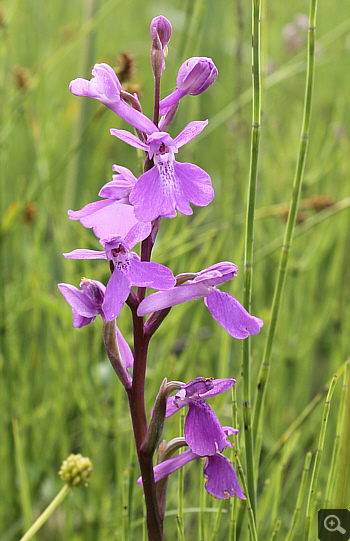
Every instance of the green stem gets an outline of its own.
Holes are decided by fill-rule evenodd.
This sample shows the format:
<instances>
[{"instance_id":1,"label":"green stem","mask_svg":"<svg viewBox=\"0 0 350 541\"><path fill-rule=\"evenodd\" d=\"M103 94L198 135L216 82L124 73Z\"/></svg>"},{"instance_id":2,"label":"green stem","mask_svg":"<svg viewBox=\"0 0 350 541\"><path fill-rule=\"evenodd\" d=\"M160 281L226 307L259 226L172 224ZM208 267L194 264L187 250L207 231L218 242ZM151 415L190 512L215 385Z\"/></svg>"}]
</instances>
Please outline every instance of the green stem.
<instances>
[{"instance_id":1,"label":"green stem","mask_svg":"<svg viewBox=\"0 0 350 541\"><path fill-rule=\"evenodd\" d=\"M184 541L185 537L184 536L183 509L183 489L184 473L183 468L180 468L178 474L178 504L177 523L178 541ZM185 416L184 411L182 408L180 418L180 437L184 437L184 428ZM182 450L179 451L182 452Z\"/></svg>"},{"instance_id":2,"label":"green stem","mask_svg":"<svg viewBox=\"0 0 350 541\"><path fill-rule=\"evenodd\" d=\"M319 438L318 447L316 454L312 475L309 492L307 505L305 529L305 541L308 541L310 537L310 529L311 523L314 504L314 499L316 487L321 460L324 444L327 425L330 407L330 403L333 393L337 379L337 376L334 376L330 385L326 399L324 409L320 434Z\"/></svg>"},{"instance_id":3,"label":"green stem","mask_svg":"<svg viewBox=\"0 0 350 541\"><path fill-rule=\"evenodd\" d=\"M262 363L260 369L253 416L253 432L255 438L257 434L260 420L263 413L267 384L270 368L270 360L272 347L276 329L284 284L286 275L288 259L294 232L296 216L299 202L308 144L314 72L315 40L315 32L317 0L311 0L310 7L309 27L308 36L308 59L306 84L303 117L297 164L294 180L293 189L293 193L286 227L279 268L277 281L274 294L271 318Z\"/></svg>"},{"instance_id":4,"label":"green stem","mask_svg":"<svg viewBox=\"0 0 350 541\"><path fill-rule=\"evenodd\" d=\"M306 456L304 468L298 495L295 509L293 515L292 522L287 535L285 541L291 541L293 537L299 518L303 497L305 492L306 486L310 465L312 454L311 452L308 452Z\"/></svg>"},{"instance_id":5,"label":"green stem","mask_svg":"<svg viewBox=\"0 0 350 541\"><path fill-rule=\"evenodd\" d=\"M64 486L54 499L44 511L30 528L24 535L19 541L29 541L47 520L58 506L65 498L69 491L69 487L66 483Z\"/></svg>"},{"instance_id":6,"label":"green stem","mask_svg":"<svg viewBox=\"0 0 350 541\"><path fill-rule=\"evenodd\" d=\"M260 0L253 0L252 7L252 74L253 96L253 107L251 141L251 153L246 224L244 271L244 281L243 304L247 311L250 311L251 303L254 227L255 198L257 181L260 132L261 91L260 84L260 14L261 4ZM248 489L253 513L256 518L256 501L254 471L254 448L251 413L251 380L250 367L251 347L250 336L243 343L243 361L242 365L243 383L243 412Z\"/></svg>"},{"instance_id":7,"label":"green stem","mask_svg":"<svg viewBox=\"0 0 350 541\"><path fill-rule=\"evenodd\" d=\"M246 496L247 508L248 519L251 541L258 541L257 533L256 529L255 520L252 508L247 485L244 475L242 467L239 459L237 455L236 456L237 470L238 476L242 485L242 489Z\"/></svg>"}]
</instances>

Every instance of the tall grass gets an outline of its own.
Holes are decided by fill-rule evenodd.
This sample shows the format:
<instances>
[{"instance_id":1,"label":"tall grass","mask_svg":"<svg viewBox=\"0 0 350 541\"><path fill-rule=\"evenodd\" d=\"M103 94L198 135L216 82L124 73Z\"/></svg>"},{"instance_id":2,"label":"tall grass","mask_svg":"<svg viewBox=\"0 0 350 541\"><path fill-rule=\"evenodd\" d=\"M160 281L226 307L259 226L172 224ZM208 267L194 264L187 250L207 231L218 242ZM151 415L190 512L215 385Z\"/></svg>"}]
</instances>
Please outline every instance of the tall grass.
<instances>
[{"instance_id":1,"label":"tall grass","mask_svg":"<svg viewBox=\"0 0 350 541\"><path fill-rule=\"evenodd\" d=\"M184 99L170 133L176 135L189 120L209 118L209 125L197 139L182 149L180 161L193 161L210 173L215 191L215 201L206 209L195 209L193 216L163 221L153 258L178 272L200 270L217 261L231 260L239 266L239 275L226 289L243 302L244 212L249 174L251 113L251 9L245 2L201 1L150 3L135 2L56 2L4 0L0 14L0 211L1 334L0 541L19 539L62 487L56 471L71 451L91 457L95 470L89 488L69 496L36 535L37 540L97 541L142 538L143 508L134 453L130 449L131 428L124 394L107 360L101 338L101 321L80 330L72 329L71 312L57 290L57 282L77 283L80 275L106 281L108 271L93 261L65 261L60 254L81 246L98 249L94 234L66 217L67 201L74 210L95 198L101 186L111 178L112 163L123 164L138 173L137 153L109 136L109 127L126 127L115 115L92 101L85 105L67 91L70 79L88 76L94 62L105 61L115 66L117 54L127 49L135 56L137 71L134 81L142 85L144 113L152 115L149 21L160 13L172 20L173 32L161 89L163 98L174 87L178 66L187 56L205 55L213 58L219 70L218 82L200 97ZM284 539L293 527L294 539L304 538L306 516L310 514L310 539L316 539L315 508L330 496L329 508L337 501L335 490L347 465L348 432L342 431L338 418L347 419L340 383L349 351L350 310L349 135L348 82L344 68L349 52L347 39L350 23L344 2L334 0L330 11L321 2L318 9L314 89L308 153L277 327L270 355L271 365L264 407L264 424L256 427L255 446L261 446L259 470L256 463L257 539ZM282 29L310 7L306 0L287 3L271 0L265 4L263 30L269 33L263 57L263 99L254 229L254 277L251 294L251 313L264 319L265 327L251 342L250 378L254 392L272 313L271 308L297 156L307 64L306 29L298 42L286 44ZM204 309L201 300L174 308L151 342L147 380L148 412L163 378L188 381L199 375L236 378L241 473L246 473L242 410L241 344L229 338ZM200 527L207 539L249 539L246 504L228 505L200 495L201 464L192 463L184 469L181 522L186 540L197 539ZM315 499L306 507L311 487L304 470L314 471L326 395L335 373L339 380L332 398L315 488ZM165 528L167 539L176 539L178 504L177 477L171 476ZM222 423L230 425L232 416L230 400L224 394L211 402ZM130 317L126 306L117 321L125 337L131 339ZM164 436L167 440L178 435L178 421L167 420ZM335 466L332 461L334 437L339 441ZM304 463L310 451L313 457L310 465Z\"/></svg>"}]
</instances>

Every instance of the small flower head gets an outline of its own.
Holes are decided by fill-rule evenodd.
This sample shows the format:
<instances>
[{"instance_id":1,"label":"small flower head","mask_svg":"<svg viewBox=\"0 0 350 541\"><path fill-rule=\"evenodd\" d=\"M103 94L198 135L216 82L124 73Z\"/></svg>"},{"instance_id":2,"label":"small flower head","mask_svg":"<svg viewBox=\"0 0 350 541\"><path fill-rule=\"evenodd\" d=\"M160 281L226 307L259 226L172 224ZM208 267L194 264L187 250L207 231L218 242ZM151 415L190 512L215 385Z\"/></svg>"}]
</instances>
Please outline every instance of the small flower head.
<instances>
[{"instance_id":1,"label":"small flower head","mask_svg":"<svg viewBox=\"0 0 350 541\"><path fill-rule=\"evenodd\" d=\"M197 95L203 92L217 79L218 71L215 65L211 59L206 57L192 57L185 61L180 68L178 74L176 81L177 85L174 91L160 102L160 114L165 115L180 99L186 95Z\"/></svg>"},{"instance_id":2,"label":"small flower head","mask_svg":"<svg viewBox=\"0 0 350 541\"><path fill-rule=\"evenodd\" d=\"M58 284L58 288L68 303L72 307L73 319L73 326L80 328L94 321L97 315L101 315L102 319L105 320L104 313L102 307L106 288L101 282L83 277L80 283L81 290L72 285L63 283Z\"/></svg>"},{"instance_id":3,"label":"small flower head","mask_svg":"<svg viewBox=\"0 0 350 541\"><path fill-rule=\"evenodd\" d=\"M58 473L63 481L71 487L84 487L88 486L89 479L93 471L91 460L87 457L84 457L80 454L70 454L68 458L63 462L60 469Z\"/></svg>"}]
</instances>

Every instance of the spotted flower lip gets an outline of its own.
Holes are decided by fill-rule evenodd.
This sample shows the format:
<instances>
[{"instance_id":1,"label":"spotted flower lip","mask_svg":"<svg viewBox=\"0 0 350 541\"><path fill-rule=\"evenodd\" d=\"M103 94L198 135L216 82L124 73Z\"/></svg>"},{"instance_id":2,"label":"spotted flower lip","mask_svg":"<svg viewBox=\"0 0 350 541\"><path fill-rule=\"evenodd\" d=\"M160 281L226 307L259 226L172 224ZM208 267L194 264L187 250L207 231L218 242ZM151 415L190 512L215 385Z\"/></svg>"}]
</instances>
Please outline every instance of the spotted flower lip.
<instances>
[{"instance_id":1,"label":"spotted flower lip","mask_svg":"<svg viewBox=\"0 0 350 541\"><path fill-rule=\"evenodd\" d=\"M226 499L235 496L243 500L247 499L240 486L235 469L229 459L219 453L207 457L203 472L204 476L207 480L205 484L205 488L210 495L218 499ZM173 473L192 460L200 459L203 457L198 455L190 449L182 453L159 464L154 467L154 474L155 482L157 482ZM141 477L137 481L142 487L142 479Z\"/></svg>"},{"instance_id":2,"label":"spotted flower lip","mask_svg":"<svg viewBox=\"0 0 350 541\"><path fill-rule=\"evenodd\" d=\"M123 130L111 129L110 133L132 146L145 151L154 162L154 166L139 177L131 192L129 200L134 207L135 216L138 220L146 222L151 221L160 216L171 218L176 217L176 208L181 214L189 215L193 213L190 203L196 206L206 206L212 201L214 194L210 177L204 170L194 164L177 162L174 157L180 147L186 144L199 134L205 127L209 121L191 121L174 140L167 132L156 132L149 136L146 143L141 142L138 138L129 132Z\"/></svg>"},{"instance_id":3,"label":"spotted flower lip","mask_svg":"<svg viewBox=\"0 0 350 541\"><path fill-rule=\"evenodd\" d=\"M223 292L215 287L236 276L238 267L230 262L220 262L198 273L189 273L177 275L177 280L182 284L166 291L160 291L150 295L141 302L138 308L138 315L141 316L188 301L200 298L204 298L204 302L214 318L232 337L239 339L245 339L251 334L258 334L264 322L259 318L250 315L239 302L239 301L227 293ZM188 283L181 282L188 278Z\"/></svg>"},{"instance_id":4,"label":"spotted flower lip","mask_svg":"<svg viewBox=\"0 0 350 541\"><path fill-rule=\"evenodd\" d=\"M138 242L144 240L151 232L151 222L139 222L135 217L132 205L129 200L129 195L137 180L130 170L122 166L114 165L113 170L119 174L113 175L113 180L104 185L98 195L106 199L87 204L78 211L68 210L69 219L75 220L79 220L84 227L93 228L95 235L99 238L104 238L111 234L119 235L124 238L133 227Z\"/></svg>"},{"instance_id":5,"label":"spotted flower lip","mask_svg":"<svg viewBox=\"0 0 350 541\"><path fill-rule=\"evenodd\" d=\"M159 108L160 114L163 116L170 111L170 110L180 99L186 95L198 95L204 91L217 79L218 71L214 63L211 58L203 57L193 57L186 60L180 67L176 81L177 85L173 92L167 97L160 101Z\"/></svg>"},{"instance_id":6,"label":"spotted flower lip","mask_svg":"<svg viewBox=\"0 0 350 541\"><path fill-rule=\"evenodd\" d=\"M112 67L105 63L97 63L92 70L93 78L89 81L85 79L79 78L72 80L69 86L70 92L77 96L84 96L93 98L105 105L132 126L139 130L148 134L158 131L158 129L153 122L140 112L136 110L132 107L120 97L121 85L116 74Z\"/></svg>"},{"instance_id":7,"label":"spotted flower lip","mask_svg":"<svg viewBox=\"0 0 350 541\"><path fill-rule=\"evenodd\" d=\"M222 452L227 446L233 447L227 436L234 433L238 433L238 430L230 427L223 427L213 410L206 404L206 399L217 395L230 389L235 383L234 379L215 379L199 377L186 384L182 383L181 389L173 396L168 398L167 402L166 417L170 417L184 406L188 406L189 410L186 418L184 428L185 440L193 452L200 456L208 456L213 455L218 451Z\"/></svg>"},{"instance_id":8,"label":"spotted flower lip","mask_svg":"<svg viewBox=\"0 0 350 541\"><path fill-rule=\"evenodd\" d=\"M124 240L119 236L111 236L100 239L100 244L104 247L104 251L98 251L86 249L78 249L71 252L63 254L65 258L76 259L107 259L112 263L113 271L106 287L102 308L104 314L107 321L112 321L118 316L129 295L132 286L147 287L154 289L167 289L173 287L175 279L170 269L158 263L152 262L141 261L139 256L130 250L136 243L133 237L134 231L130 231Z\"/></svg>"}]
</instances>

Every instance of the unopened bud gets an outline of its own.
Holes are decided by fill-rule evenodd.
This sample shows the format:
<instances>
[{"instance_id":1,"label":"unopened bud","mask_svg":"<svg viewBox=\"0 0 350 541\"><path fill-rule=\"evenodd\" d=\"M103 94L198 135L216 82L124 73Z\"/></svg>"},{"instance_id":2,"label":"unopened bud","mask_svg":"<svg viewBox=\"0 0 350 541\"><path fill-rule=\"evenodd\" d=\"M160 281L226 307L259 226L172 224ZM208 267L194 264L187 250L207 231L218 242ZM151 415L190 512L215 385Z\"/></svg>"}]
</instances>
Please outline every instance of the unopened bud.
<instances>
[{"instance_id":1,"label":"unopened bud","mask_svg":"<svg viewBox=\"0 0 350 541\"><path fill-rule=\"evenodd\" d=\"M62 480L71 487L84 487L88 486L89 479L93 471L91 460L87 457L84 457L80 454L70 454L68 458L63 462L61 467L59 471L59 474Z\"/></svg>"},{"instance_id":2,"label":"unopened bud","mask_svg":"<svg viewBox=\"0 0 350 541\"><path fill-rule=\"evenodd\" d=\"M151 20L150 30L152 41L154 38L154 31L156 31L158 35L163 48L165 47L170 40L172 29L170 22L163 16L157 16Z\"/></svg>"},{"instance_id":3,"label":"unopened bud","mask_svg":"<svg viewBox=\"0 0 350 541\"><path fill-rule=\"evenodd\" d=\"M177 102L185 95L198 95L204 91L217 79L218 71L215 65L211 59L206 57L192 57L184 62L180 68L176 80L177 86L172 93L160 102L160 114L165 115L173 106Z\"/></svg>"}]
</instances>

